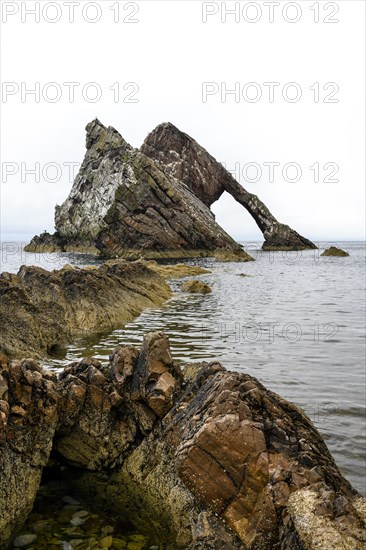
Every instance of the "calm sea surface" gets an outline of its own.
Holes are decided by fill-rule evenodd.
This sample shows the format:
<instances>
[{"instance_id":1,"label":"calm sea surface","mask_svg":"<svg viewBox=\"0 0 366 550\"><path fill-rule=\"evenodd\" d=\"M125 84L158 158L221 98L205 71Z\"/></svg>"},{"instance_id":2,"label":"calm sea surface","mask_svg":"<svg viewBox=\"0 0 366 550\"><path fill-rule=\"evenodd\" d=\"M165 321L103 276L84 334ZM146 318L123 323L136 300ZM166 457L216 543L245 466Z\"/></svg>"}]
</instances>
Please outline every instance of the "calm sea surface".
<instances>
[{"instance_id":1,"label":"calm sea surface","mask_svg":"<svg viewBox=\"0 0 366 550\"><path fill-rule=\"evenodd\" d=\"M163 307L146 311L133 322L96 340L77 340L68 348L66 358L56 358L47 362L49 368L58 369L68 362L92 354L104 362L115 347L121 344L140 344L145 333L152 330L164 330L169 336L174 357L180 361L218 360L228 369L246 372L256 377L269 388L301 406L318 427L342 471L358 490L366 494L365 471L365 255L365 243L337 243L351 254L348 258L322 258L319 251L265 253L254 249L249 251L258 261L241 264L226 264L216 263L209 259L192 262L212 269L212 273L199 277L213 288L212 294L203 296L185 294L180 291L181 281L170 282L176 294ZM82 266L101 263L92 256L72 254L25 254L20 243L2 242L0 271L16 272L22 264L42 266L47 269L56 269L67 263Z\"/></svg>"}]
</instances>

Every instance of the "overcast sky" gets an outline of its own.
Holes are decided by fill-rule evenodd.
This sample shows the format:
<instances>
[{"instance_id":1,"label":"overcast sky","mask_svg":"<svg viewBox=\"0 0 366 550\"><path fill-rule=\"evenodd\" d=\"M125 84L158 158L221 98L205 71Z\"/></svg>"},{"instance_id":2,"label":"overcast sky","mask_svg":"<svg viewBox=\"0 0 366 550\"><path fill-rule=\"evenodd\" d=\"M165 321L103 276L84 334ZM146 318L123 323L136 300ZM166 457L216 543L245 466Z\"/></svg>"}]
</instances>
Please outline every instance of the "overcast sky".
<instances>
[{"instance_id":1,"label":"overcast sky","mask_svg":"<svg viewBox=\"0 0 366 550\"><path fill-rule=\"evenodd\" d=\"M221 162L234 172L245 187L260 197L277 218L313 240L333 240L364 239L365 174L364 51L364 33L365 5L363 1L312 2L212 2L188 1L80 2L1 2L2 15L1 184L1 239L53 230L54 207L65 200L72 185L72 163L81 163L85 149L85 125L96 116L106 125L114 126L133 146L139 147L147 134L159 123L168 120L193 137ZM229 197L223 196L213 207L219 223L238 240L261 240L261 234L249 214ZM26 92L39 87L39 98ZM32 7L39 11L39 18L28 12ZM225 13L225 8L237 10L236 14ZM36 169L37 176L26 171Z\"/></svg>"}]
</instances>

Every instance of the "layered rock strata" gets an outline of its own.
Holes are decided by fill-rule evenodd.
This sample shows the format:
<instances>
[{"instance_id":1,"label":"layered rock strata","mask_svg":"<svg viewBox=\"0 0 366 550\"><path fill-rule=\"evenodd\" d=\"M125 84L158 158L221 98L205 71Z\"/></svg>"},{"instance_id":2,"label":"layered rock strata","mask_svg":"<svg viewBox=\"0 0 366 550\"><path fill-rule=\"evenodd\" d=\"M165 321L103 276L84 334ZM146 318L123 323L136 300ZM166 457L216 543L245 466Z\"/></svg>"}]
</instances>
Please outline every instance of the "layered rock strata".
<instances>
[{"instance_id":1,"label":"layered rock strata","mask_svg":"<svg viewBox=\"0 0 366 550\"><path fill-rule=\"evenodd\" d=\"M249 212L263 234L265 240L263 246L263 250L291 250L312 249L317 248L313 243L286 225L279 222L260 199L255 195L245 190L235 179L229 171L192 138L170 123L165 123L156 127L147 137L140 150L154 160L163 168L164 172L176 178L187 185L204 204L209 207L220 198L224 191L228 192L231 196Z\"/></svg>"},{"instance_id":2,"label":"layered rock strata","mask_svg":"<svg viewBox=\"0 0 366 550\"><path fill-rule=\"evenodd\" d=\"M52 236L47 233L34 238L26 250L81 250L92 251L94 245L104 256L139 257L177 257L202 256L213 254L216 249L227 249L243 258L252 259L215 221L213 213L186 185L162 171L156 163L141 152L131 147L114 128L107 128L97 120L87 125L86 154L69 196L62 205L56 207L55 219L56 233Z\"/></svg>"},{"instance_id":3,"label":"layered rock strata","mask_svg":"<svg viewBox=\"0 0 366 550\"><path fill-rule=\"evenodd\" d=\"M170 288L163 277L149 268L142 262L129 262L122 260L109 260L99 267L82 269L69 266L50 272L38 267L21 267L17 275L6 273L0 274L0 351L10 357L44 357L71 341L78 336L88 336L122 327L125 323L130 321L147 308L161 305L171 294Z\"/></svg>"}]
</instances>

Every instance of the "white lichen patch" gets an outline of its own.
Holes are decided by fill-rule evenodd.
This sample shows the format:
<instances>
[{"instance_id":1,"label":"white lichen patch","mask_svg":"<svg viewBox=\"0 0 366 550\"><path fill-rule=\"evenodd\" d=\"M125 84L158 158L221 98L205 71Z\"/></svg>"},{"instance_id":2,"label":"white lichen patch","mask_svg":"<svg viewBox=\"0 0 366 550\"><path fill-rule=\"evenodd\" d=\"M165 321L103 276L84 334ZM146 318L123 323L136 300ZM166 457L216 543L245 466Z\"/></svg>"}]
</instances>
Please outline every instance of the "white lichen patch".
<instances>
[{"instance_id":1,"label":"white lichen patch","mask_svg":"<svg viewBox=\"0 0 366 550\"><path fill-rule=\"evenodd\" d=\"M308 550L363 550L363 543L357 543L354 538L348 536L337 529L337 524L328 517L316 515L315 511L321 500L316 491L308 488L304 488L292 494L288 501L287 507L298 535L304 547Z\"/></svg>"}]
</instances>

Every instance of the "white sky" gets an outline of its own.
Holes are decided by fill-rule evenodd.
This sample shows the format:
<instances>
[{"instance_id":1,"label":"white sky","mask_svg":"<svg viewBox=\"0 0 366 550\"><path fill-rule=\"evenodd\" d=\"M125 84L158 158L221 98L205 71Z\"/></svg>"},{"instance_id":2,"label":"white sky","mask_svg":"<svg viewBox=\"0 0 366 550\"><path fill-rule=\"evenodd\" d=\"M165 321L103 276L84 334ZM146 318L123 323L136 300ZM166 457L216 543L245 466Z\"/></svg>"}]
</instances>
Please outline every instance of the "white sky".
<instances>
[{"instance_id":1,"label":"white sky","mask_svg":"<svg viewBox=\"0 0 366 550\"><path fill-rule=\"evenodd\" d=\"M255 162L263 169L259 182L240 182L263 200L277 218L313 240L331 240L364 239L365 176L364 49L365 5L363 1L316 2L303 0L274 6L274 22L269 23L269 7L262 1L237 3L243 11L238 22L229 14L225 23L221 21L224 7L233 9L235 2L166 1L112 2L74 2L75 22L70 24L68 2L1 2L2 81L1 126L2 143L1 236L39 233L45 229L53 231L54 206L64 201L72 185L66 163L82 161L85 149L85 125L96 116L106 125L113 125L133 146L140 146L145 136L159 123L168 120L193 137L229 169ZM219 223L238 240L261 240L261 234L249 214L229 197L224 196L213 208ZM216 83L215 90L237 87L250 99L256 89L244 85L255 82L263 97L256 104L229 94L223 102L219 92L202 101L202 82ZM62 93L61 99L53 104L40 96L39 103L30 95L22 99L21 92L39 85L42 91L49 82L54 82ZM119 82L122 99L133 89L122 90L127 82L135 82L139 88L135 103L115 102L111 86ZM51 182L57 171L51 168L39 182L25 170L33 168L38 162L41 170L50 163L60 164L59 181ZM286 182L282 175L283 166L291 162L301 166L302 174L298 182ZM282 98L282 89L293 81L303 93L299 102L290 103ZM96 82L103 95L99 101L92 103L83 98L81 91L90 82ZM42 9L48 4L47 12L40 15L40 22L23 10L34 8L36 3ZM69 89L64 82L78 82L74 103L69 102ZM262 163L279 162L273 182L269 182L269 168ZM273 103L269 101L269 87L265 82L277 82ZM334 177L339 182L325 182L324 178L331 175L335 163L340 170ZM135 8L138 4L138 12L132 16L138 23L122 22ZM218 10L202 23L203 10ZM90 20L99 14L100 22L92 23L84 20L82 10ZM316 90L313 83L319 83L319 102L314 101ZM324 17L339 19L339 23L324 23ZM5 95L12 85L3 83L14 83L15 95ZM315 167L319 163L319 182L314 181ZM334 84L322 89L328 83L336 83L339 89L333 96ZM285 20L299 16L299 22L290 23ZM119 4L120 23L114 22ZM61 18L56 24L45 21L57 17ZM326 96L338 103L323 103ZM296 88L289 87L288 93L291 98ZM257 14L259 21L250 23L244 17L253 20ZM253 169L248 170L249 178L254 179ZM295 172L289 168L288 177L294 177ZM319 9L319 23L313 22ZM50 99L56 89L48 89Z\"/></svg>"}]
</instances>

